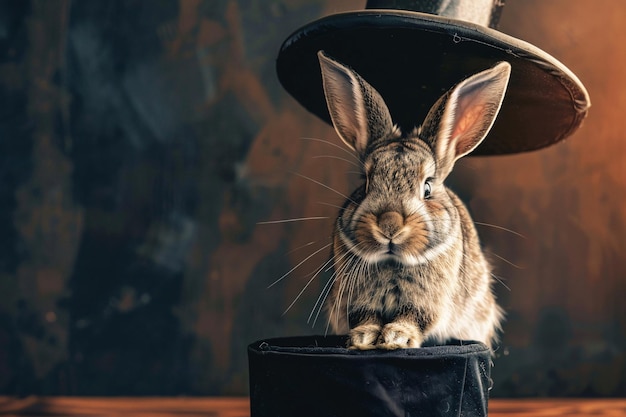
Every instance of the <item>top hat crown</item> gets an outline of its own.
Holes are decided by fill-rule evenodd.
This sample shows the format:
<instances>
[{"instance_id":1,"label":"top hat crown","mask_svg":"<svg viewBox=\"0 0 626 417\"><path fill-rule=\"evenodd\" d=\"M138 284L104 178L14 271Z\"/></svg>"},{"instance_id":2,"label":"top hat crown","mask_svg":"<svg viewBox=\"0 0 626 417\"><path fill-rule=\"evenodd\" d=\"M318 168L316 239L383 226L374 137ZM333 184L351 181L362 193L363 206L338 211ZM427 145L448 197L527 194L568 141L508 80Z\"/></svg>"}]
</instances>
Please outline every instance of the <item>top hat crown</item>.
<instances>
[{"instance_id":1,"label":"top hat crown","mask_svg":"<svg viewBox=\"0 0 626 417\"><path fill-rule=\"evenodd\" d=\"M324 96L317 52L322 49L330 56L355 70L379 92L389 107L393 120L406 131L420 124L435 101L451 87L471 75L491 67L501 60L509 62L512 68L509 86L497 120L489 134L472 155L489 155L508 154L536 150L553 144L569 136L580 126L590 107L588 92L578 78L562 63L537 47L496 30L504 0L368 0L365 10L335 14L317 20L299 29L286 39L280 50L277 61L277 75L284 88L307 109L325 121L331 123Z\"/></svg>"}]
</instances>

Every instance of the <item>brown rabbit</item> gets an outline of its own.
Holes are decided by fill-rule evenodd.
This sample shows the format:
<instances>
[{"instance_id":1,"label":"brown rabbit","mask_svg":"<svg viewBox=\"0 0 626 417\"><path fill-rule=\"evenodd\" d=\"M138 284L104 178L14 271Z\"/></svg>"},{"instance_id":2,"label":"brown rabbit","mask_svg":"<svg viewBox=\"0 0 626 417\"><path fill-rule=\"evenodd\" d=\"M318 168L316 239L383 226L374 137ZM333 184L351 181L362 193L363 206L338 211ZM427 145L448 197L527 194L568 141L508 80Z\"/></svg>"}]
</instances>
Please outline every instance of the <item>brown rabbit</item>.
<instances>
[{"instance_id":1,"label":"brown rabbit","mask_svg":"<svg viewBox=\"0 0 626 417\"><path fill-rule=\"evenodd\" d=\"M321 67L325 96L333 124L339 136L357 155L362 163L365 183L352 194L339 213L333 236L334 273L326 306L332 328L336 332L349 331L349 347L356 349L390 349L420 347L424 341L443 342L449 339L476 340L491 346L499 328L502 315L493 295L491 269L482 252L473 221L462 202L444 183L456 160L475 149L490 130L502 104L510 74L510 64L502 62L463 81L445 94L434 104L420 127L404 135L392 121L388 108L379 93L354 71L319 51L318 55Z\"/></svg>"}]
</instances>

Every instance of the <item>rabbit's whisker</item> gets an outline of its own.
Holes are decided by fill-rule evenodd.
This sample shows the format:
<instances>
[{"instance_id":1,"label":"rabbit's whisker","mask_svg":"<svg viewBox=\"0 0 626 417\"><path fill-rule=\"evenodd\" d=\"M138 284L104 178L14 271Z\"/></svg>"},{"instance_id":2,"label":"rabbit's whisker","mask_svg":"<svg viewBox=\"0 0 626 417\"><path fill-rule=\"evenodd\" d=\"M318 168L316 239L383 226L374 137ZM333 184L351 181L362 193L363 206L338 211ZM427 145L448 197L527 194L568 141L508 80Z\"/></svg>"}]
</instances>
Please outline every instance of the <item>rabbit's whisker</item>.
<instances>
[{"instance_id":1,"label":"rabbit's whisker","mask_svg":"<svg viewBox=\"0 0 626 417\"><path fill-rule=\"evenodd\" d=\"M361 164L361 166L363 165L362 161L361 161L355 156L354 152L336 144L336 143L318 138L306 137L301 137L302 140L307 140L314 141L326 144L341 150L343 152L349 155Z\"/></svg>"},{"instance_id":2,"label":"rabbit's whisker","mask_svg":"<svg viewBox=\"0 0 626 417\"><path fill-rule=\"evenodd\" d=\"M344 194L314 179L299 173L293 172L293 174L305 179L306 179L327 189L341 196L355 204L358 204L351 199L351 198Z\"/></svg>"},{"instance_id":3,"label":"rabbit's whisker","mask_svg":"<svg viewBox=\"0 0 626 417\"><path fill-rule=\"evenodd\" d=\"M507 286L502 278L492 273L491 272L491 276L495 279L501 284L509 291L511 291L510 287Z\"/></svg>"},{"instance_id":4,"label":"rabbit's whisker","mask_svg":"<svg viewBox=\"0 0 626 417\"><path fill-rule=\"evenodd\" d=\"M324 286L313 307L307 320L307 323L310 323L312 317L317 309L317 314L315 315L315 319L312 324L314 326L329 293L333 285L336 280L337 276L336 272L331 275L331 276Z\"/></svg>"},{"instance_id":5,"label":"rabbit's whisker","mask_svg":"<svg viewBox=\"0 0 626 417\"><path fill-rule=\"evenodd\" d=\"M481 222L473 221L477 225L490 227L508 232L515 235L520 237L526 239L526 236L522 235L522 234L507 228L493 224Z\"/></svg>"},{"instance_id":6,"label":"rabbit's whisker","mask_svg":"<svg viewBox=\"0 0 626 417\"><path fill-rule=\"evenodd\" d=\"M282 223L297 222L301 221L318 220L322 220L329 219L329 217L325 216L313 216L309 217L295 218L288 219L274 220L257 222L256 224L259 225L278 224Z\"/></svg>"},{"instance_id":7,"label":"rabbit's whisker","mask_svg":"<svg viewBox=\"0 0 626 417\"><path fill-rule=\"evenodd\" d=\"M307 282L298 294L291 303L282 314L284 315L289 311L310 285L320 273L328 264L332 262L332 258L331 258L320 266L316 271L314 274Z\"/></svg>"},{"instance_id":8,"label":"rabbit's whisker","mask_svg":"<svg viewBox=\"0 0 626 417\"><path fill-rule=\"evenodd\" d=\"M337 291L338 296L335 298L334 303L331 309L331 314L335 319L336 327L338 327L339 319L339 312L344 290L347 280L347 275L342 275L339 283L339 287ZM325 335L328 331L328 322L325 332Z\"/></svg>"},{"instance_id":9,"label":"rabbit's whisker","mask_svg":"<svg viewBox=\"0 0 626 417\"><path fill-rule=\"evenodd\" d=\"M367 266L364 262L359 262L355 271L354 277L350 281L349 285L347 289L346 312L346 320L350 329L349 315L350 309L350 304L353 297L355 288L358 284L359 278L364 272Z\"/></svg>"},{"instance_id":10,"label":"rabbit's whisker","mask_svg":"<svg viewBox=\"0 0 626 417\"><path fill-rule=\"evenodd\" d=\"M357 254L351 253L350 257L344 266L343 270L347 269L351 272L349 274L341 275L345 278L346 284L342 290L340 286L340 297L347 292L346 307L346 322L349 318L349 307L355 290L359 285L360 278L365 276L366 271L369 267L368 263L362 260ZM339 304L337 307L337 314L339 314ZM359 245L355 245L356 249Z\"/></svg>"},{"instance_id":11,"label":"rabbit's whisker","mask_svg":"<svg viewBox=\"0 0 626 417\"><path fill-rule=\"evenodd\" d=\"M312 241L297 247L293 249L288 252L287 251L287 255L289 255L299 250L312 245L318 242L315 241Z\"/></svg>"},{"instance_id":12,"label":"rabbit's whisker","mask_svg":"<svg viewBox=\"0 0 626 417\"><path fill-rule=\"evenodd\" d=\"M358 168L362 167L353 161L346 159L348 158L343 158L338 156L332 155L319 155L311 157L314 159L324 158L328 158L340 160L350 164Z\"/></svg>"},{"instance_id":13,"label":"rabbit's whisker","mask_svg":"<svg viewBox=\"0 0 626 417\"><path fill-rule=\"evenodd\" d=\"M356 255L346 251L340 258L336 260L335 265L336 266L335 277L333 284L340 278L338 291L337 292L339 296L335 297L333 305L329 307L329 316L325 332L327 334L330 323L333 317L337 328L338 326L339 314L342 297L347 283L350 279L350 275L354 272L354 268L351 266L355 259L357 259ZM338 261L342 261L340 265L337 264ZM345 273L349 270L349 274ZM321 304L320 309L321 311Z\"/></svg>"},{"instance_id":14,"label":"rabbit's whisker","mask_svg":"<svg viewBox=\"0 0 626 417\"><path fill-rule=\"evenodd\" d=\"M340 210L344 208L343 207L338 205L330 204L332 203L322 202L319 201L315 203L319 204L324 205L340 209Z\"/></svg>"},{"instance_id":15,"label":"rabbit's whisker","mask_svg":"<svg viewBox=\"0 0 626 417\"><path fill-rule=\"evenodd\" d=\"M271 288L286 277L303 264L317 254L324 250L328 248L333 244L330 243L317 250L308 256L303 260L282 276L267 287L267 289Z\"/></svg>"},{"instance_id":16,"label":"rabbit's whisker","mask_svg":"<svg viewBox=\"0 0 626 417\"><path fill-rule=\"evenodd\" d=\"M485 251L506 263L517 269L524 270L522 269L526 269L523 267L518 265L495 253L493 251L485 250Z\"/></svg>"},{"instance_id":17,"label":"rabbit's whisker","mask_svg":"<svg viewBox=\"0 0 626 417\"><path fill-rule=\"evenodd\" d=\"M317 313L313 322L313 326L314 326L329 294L338 276L337 268L322 290L311 312L307 321L308 324L317 306ZM325 272L327 272L331 269L337 264L333 263L327 268ZM349 253L347 252L342 255L340 259L344 258ZM332 256L330 261L337 262Z\"/></svg>"}]
</instances>

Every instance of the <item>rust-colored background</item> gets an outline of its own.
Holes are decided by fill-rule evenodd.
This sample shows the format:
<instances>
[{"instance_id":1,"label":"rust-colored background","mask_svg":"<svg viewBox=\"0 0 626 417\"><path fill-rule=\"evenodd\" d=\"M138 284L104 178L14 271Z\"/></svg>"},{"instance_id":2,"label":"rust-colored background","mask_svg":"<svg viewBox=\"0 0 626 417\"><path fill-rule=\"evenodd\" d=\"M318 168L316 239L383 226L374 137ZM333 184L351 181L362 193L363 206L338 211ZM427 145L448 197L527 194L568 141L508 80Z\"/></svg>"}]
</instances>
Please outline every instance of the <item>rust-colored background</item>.
<instances>
[{"instance_id":1,"label":"rust-colored background","mask_svg":"<svg viewBox=\"0 0 626 417\"><path fill-rule=\"evenodd\" d=\"M282 315L329 252L322 250L270 290L266 287L327 243L341 196L301 176L306 176L346 194L358 179L342 151L318 139L340 144L333 131L290 99L277 82L273 64L281 43L291 31L323 15L363 7L363 1L300 0L190 0L79 2L56 0L20 0L0 2L0 363L0 393L110 395L245 394L247 389L246 344L261 338L324 332L324 319L312 327L306 323L324 279L315 280L290 311ZM499 29L534 44L557 57L578 75L590 92L593 107L581 129L566 142L538 152L506 157L467 159L457 167L449 183L466 200L476 221L508 228L526 237L481 225L478 229L504 283L496 291L509 316L494 368L494 396L626 396L626 242L626 117L626 56L622 42L626 8L612 0L508 0ZM259 225L260 221L310 216L329 217L305 222Z\"/></svg>"}]
</instances>

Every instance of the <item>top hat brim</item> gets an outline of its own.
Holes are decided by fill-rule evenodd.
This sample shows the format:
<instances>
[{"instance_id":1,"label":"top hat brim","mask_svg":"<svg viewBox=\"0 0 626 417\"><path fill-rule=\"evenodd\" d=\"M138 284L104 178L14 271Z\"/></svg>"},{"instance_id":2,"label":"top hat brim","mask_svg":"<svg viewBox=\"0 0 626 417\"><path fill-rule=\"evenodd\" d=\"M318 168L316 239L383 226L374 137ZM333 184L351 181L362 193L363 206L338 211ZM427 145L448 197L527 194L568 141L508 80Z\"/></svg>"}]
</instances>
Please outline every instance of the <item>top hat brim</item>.
<instances>
[{"instance_id":1,"label":"top hat brim","mask_svg":"<svg viewBox=\"0 0 626 417\"><path fill-rule=\"evenodd\" d=\"M489 28L440 16L416 12L393 10L366 10L332 15L313 22L296 31L284 42L277 58L277 72L280 82L289 93L308 110L327 122L331 123L324 96L317 52L323 50L331 57L354 69L380 93L389 107L394 122L407 131L420 124L430 108L441 95L454 85L473 74L489 68L501 61L509 62L512 68L510 82L498 117L486 139L472 154L477 155L509 154L539 149L553 144L572 134L580 125L587 113L590 103L586 88L571 71L556 59L533 45Z\"/></svg>"}]
</instances>

